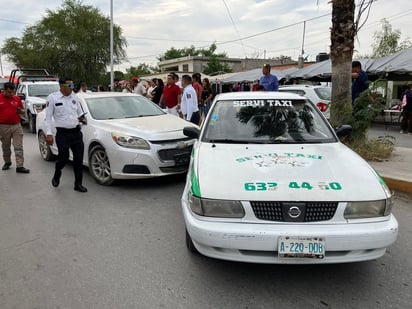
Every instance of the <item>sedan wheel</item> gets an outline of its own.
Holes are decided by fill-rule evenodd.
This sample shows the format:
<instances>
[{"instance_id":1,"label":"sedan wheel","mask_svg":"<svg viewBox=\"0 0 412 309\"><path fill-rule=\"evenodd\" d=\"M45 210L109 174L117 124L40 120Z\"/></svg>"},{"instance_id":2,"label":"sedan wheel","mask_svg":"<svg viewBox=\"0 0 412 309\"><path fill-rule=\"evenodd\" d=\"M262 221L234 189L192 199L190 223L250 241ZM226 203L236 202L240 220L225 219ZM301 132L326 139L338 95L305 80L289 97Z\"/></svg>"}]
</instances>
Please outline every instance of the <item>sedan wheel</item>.
<instances>
[{"instance_id":1,"label":"sedan wheel","mask_svg":"<svg viewBox=\"0 0 412 309\"><path fill-rule=\"evenodd\" d=\"M50 146L49 144L48 146L46 139L46 135L41 131L38 136L38 140L40 153L42 158L46 161L51 161L55 159L56 157L52 152Z\"/></svg>"},{"instance_id":2,"label":"sedan wheel","mask_svg":"<svg viewBox=\"0 0 412 309\"><path fill-rule=\"evenodd\" d=\"M109 185L113 184L114 180L111 176L111 172L109 159L105 150L102 146L98 145L98 146L93 147L89 154L89 168L90 172L93 177L99 184L104 185Z\"/></svg>"}]
</instances>

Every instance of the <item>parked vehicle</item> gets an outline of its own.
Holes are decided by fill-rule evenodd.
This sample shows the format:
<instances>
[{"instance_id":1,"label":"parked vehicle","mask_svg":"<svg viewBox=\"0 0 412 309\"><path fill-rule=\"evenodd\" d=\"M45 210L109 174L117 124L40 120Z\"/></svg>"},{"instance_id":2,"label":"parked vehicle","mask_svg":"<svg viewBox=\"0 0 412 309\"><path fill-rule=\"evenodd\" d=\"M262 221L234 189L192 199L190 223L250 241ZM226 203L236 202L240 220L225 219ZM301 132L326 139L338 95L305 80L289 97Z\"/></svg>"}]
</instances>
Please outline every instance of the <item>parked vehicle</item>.
<instances>
[{"instance_id":1,"label":"parked vehicle","mask_svg":"<svg viewBox=\"0 0 412 309\"><path fill-rule=\"evenodd\" d=\"M27 123L29 127L29 131L32 133L36 133L36 118L38 113L46 107L46 99L49 94L60 90L57 76L50 75L46 69L16 69L11 72L10 81L15 81L17 78L16 89L16 93L22 100L25 111L23 119L23 123Z\"/></svg>"},{"instance_id":2,"label":"parked vehicle","mask_svg":"<svg viewBox=\"0 0 412 309\"><path fill-rule=\"evenodd\" d=\"M8 78L2 77L0 77L0 93L2 92L4 88L4 84L9 81Z\"/></svg>"},{"instance_id":3,"label":"parked vehicle","mask_svg":"<svg viewBox=\"0 0 412 309\"><path fill-rule=\"evenodd\" d=\"M185 126L199 127L178 117L166 113L154 103L143 96L125 93L111 92L92 93L78 94L85 113L86 123L82 125L83 140L85 145L84 160L83 165L88 166L91 174L98 183L104 185L111 185L115 179L134 179L154 177L183 173L187 172L193 145L195 140L187 137L182 133ZM43 159L47 161L54 159L58 152L56 144L49 146L46 142L46 129L45 125L46 109L38 113L37 134L40 152Z\"/></svg>"},{"instance_id":4,"label":"parked vehicle","mask_svg":"<svg viewBox=\"0 0 412 309\"><path fill-rule=\"evenodd\" d=\"M339 141L338 136L349 135L351 126L342 126L335 132L316 106L306 98L292 93L282 92L238 92L220 94L215 99L201 129L190 127L183 129L187 137L196 138L185 187L181 200L186 230L186 244L189 249L210 257L235 261L266 263L310 264L355 262L375 259L383 256L388 246L395 242L398 232L398 223L392 212L392 195L386 184L373 168L357 154Z\"/></svg>"},{"instance_id":5,"label":"parked vehicle","mask_svg":"<svg viewBox=\"0 0 412 309\"><path fill-rule=\"evenodd\" d=\"M329 121L330 117L331 97L331 87L314 85L301 85L289 85L280 87L279 90L281 92L285 91L295 93L305 97L314 103L325 116Z\"/></svg>"}]
</instances>

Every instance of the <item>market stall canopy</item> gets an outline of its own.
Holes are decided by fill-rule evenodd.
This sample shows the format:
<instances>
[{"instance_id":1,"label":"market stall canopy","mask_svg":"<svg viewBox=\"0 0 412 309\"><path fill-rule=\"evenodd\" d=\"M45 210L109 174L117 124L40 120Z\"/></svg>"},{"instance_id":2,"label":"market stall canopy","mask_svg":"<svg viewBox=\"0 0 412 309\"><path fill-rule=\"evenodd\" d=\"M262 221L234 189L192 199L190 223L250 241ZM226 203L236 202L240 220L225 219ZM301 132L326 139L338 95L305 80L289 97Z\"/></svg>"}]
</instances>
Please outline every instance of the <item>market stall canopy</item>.
<instances>
[{"instance_id":1,"label":"market stall canopy","mask_svg":"<svg viewBox=\"0 0 412 309\"><path fill-rule=\"evenodd\" d=\"M218 76L214 76L212 79L215 81L219 81L222 83L234 83L249 82L253 82L257 80L259 80L262 75L262 68L256 68L258 69L254 69L247 71L235 73L229 73ZM285 70L279 70L271 69L271 74L275 75L279 80L287 77L288 72L292 72L292 70L291 69Z\"/></svg>"},{"instance_id":2,"label":"market stall canopy","mask_svg":"<svg viewBox=\"0 0 412 309\"><path fill-rule=\"evenodd\" d=\"M412 80L412 47L387 56L374 60L373 64L369 67L367 73L369 74L384 75L385 79L396 80Z\"/></svg>"}]
</instances>

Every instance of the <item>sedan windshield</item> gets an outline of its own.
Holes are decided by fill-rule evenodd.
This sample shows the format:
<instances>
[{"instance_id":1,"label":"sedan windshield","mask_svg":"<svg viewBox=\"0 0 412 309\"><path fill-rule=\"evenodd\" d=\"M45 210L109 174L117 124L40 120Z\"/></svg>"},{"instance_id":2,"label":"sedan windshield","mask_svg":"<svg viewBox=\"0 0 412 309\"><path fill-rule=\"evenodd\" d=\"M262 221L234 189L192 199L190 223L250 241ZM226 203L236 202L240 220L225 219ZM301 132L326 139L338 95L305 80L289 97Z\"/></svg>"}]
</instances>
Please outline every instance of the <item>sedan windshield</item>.
<instances>
[{"instance_id":1,"label":"sedan windshield","mask_svg":"<svg viewBox=\"0 0 412 309\"><path fill-rule=\"evenodd\" d=\"M217 101L212 110L204 131L203 137L203 141L217 143L257 143L261 144L272 143L321 143L336 142L337 140L331 129L330 125L323 118L317 108L306 100L276 100L261 99L257 100L249 100Z\"/></svg>"},{"instance_id":2,"label":"sedan windshield","mask_svg":"<svg viewBox=\"0 0 412 309\"><path fill-rule=\"evenodd\" d=\"M87 106L92 117L97 120L118 119L141 117L161 115L165 114L160 108L151 101L142 96L128 96L114 96L90 98L86 99Z\"/></svg>"}]
</instances>

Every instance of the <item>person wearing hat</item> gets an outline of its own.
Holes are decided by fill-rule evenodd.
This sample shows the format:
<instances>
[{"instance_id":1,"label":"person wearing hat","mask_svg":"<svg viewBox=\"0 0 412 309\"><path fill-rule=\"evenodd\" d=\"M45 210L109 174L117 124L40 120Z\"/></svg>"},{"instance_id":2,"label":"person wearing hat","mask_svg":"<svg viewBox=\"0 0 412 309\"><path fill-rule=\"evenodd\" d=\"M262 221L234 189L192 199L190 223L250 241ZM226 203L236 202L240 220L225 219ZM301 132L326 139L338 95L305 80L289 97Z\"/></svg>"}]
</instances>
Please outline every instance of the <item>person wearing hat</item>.
<instances>
[{"instance_id":1,"label":"person wearing hat","mask_svg":"<svg viewBox=\"0 0 412 309\"><path fill-rule=\"evenodd\" d=\"M139 82L138 78L135 76L134 76L130 79L129 83L124 90L124 92L139 94L145 97L146 91L145 87L141 84Z\"/></svg>"},{"instance_id":2,"label":"person wearing hat","mask_svg":"<svg viewBox=\"0 0 412 309\"><path fill-rule=\"evenodd\" d=\"M259 81L259 85L263 86L265 92L266 91L278 91L279 85L278 79L275 75L271 74L270 75L271 66L268 64L264 64L262 68L262 72L263 76L261 77Z\"/></svg>"}]
</instances>

